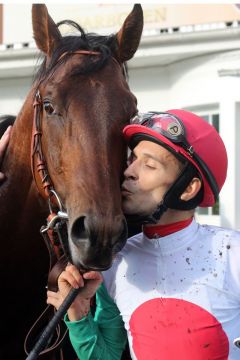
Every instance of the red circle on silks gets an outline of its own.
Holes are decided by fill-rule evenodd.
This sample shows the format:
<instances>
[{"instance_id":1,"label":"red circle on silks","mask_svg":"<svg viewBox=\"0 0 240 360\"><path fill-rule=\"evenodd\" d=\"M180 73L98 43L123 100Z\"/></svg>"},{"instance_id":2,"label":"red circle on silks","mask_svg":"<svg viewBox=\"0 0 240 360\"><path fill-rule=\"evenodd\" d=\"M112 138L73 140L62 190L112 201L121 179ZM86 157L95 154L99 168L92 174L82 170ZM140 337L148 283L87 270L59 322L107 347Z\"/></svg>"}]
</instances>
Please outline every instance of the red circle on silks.
<instances>
[{"instance_id":1,"label":"red circle on silks","mask_svg":"<svg viewBox=\"0 0 240 360\"><path fill-rule=\"evenodd\" d=\"M199 306L187 301L173 298L157 298L148 301L140 305L132 314L129 325L133 341L133 350L138 360L211 360L215 359L222 360L227 360L229 352L229 341L221 325L215 317L207 311Z\"/></svg>"}]
</instances>

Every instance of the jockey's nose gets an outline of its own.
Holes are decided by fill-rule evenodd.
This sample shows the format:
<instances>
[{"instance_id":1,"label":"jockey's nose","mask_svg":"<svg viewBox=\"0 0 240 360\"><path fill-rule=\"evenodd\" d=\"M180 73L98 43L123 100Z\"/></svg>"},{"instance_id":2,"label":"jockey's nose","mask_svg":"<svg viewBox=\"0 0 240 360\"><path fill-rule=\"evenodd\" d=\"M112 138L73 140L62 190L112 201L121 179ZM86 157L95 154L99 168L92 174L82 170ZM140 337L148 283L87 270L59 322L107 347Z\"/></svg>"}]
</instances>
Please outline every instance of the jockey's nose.
<instances>
[{"instance_id":1,"label":"jockey's nose","mask_svg":"<svg viewBox=\"0 0 240 360\"><path fill-rule=\"evenodd\" d=\"M127 181L129 179L133 180L137 180L138 178L138 163L136 159L135 161L131 162L125 170L124 173L124 177Z\"/></svg>"}]
</instances>

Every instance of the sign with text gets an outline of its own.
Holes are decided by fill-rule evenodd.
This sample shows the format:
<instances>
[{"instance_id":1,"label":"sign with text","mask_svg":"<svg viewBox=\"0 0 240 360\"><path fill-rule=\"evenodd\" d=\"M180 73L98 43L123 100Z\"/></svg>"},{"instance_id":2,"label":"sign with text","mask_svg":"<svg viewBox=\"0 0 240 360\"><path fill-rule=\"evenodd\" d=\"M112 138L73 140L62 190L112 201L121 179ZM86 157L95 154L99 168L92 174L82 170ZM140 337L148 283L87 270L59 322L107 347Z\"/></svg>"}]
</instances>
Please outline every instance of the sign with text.
<instances>
[{"instance_id":1,"label":"sign with text","mask_svg":"<svg viewBox=\"0 0 240 360\"><path fill-rule=\"evenodd\" d=\"M239 4L150 4L144 3L142 6L144 14L144 30L155 29L210 23L223 22L230 22L236 20L240 20L240 11ZM107 34L114 33L119 30L123 22L134 6L128 3L126 4L82 4L84 3L74 4L68 4L58 3L60 4L47 3L49 13L56 23L57 22L66 19L74 20L79 24L88 32L97 32L101 34ZM32 41L31 11L31 4L10 4L4 3L0 8L0 41L9 42ZM62 27L62 32L69 32L69 28ZM3 13L3 18L1 21L1 13Z\"/></svg>"}]
</instances>

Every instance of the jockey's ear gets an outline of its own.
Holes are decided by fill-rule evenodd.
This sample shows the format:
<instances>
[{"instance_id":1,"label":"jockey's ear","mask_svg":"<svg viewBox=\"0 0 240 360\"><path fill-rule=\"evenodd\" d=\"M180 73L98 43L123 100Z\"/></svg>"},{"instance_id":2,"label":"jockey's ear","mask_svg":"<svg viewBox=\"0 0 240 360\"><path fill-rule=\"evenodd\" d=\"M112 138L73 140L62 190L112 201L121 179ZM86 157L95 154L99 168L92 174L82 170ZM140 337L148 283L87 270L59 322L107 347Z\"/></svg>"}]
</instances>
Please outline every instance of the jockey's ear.
<instances>
[{"instance_id":1,"label":"jockey's ear","mask_svg":"<svg viewBox=\"0 0 240 360\"><path fill-rule=\"evenodd\" d=\"M200 179L196 177L194 177L189 184L185 190L180 196L181 200L186 201L188 201L194 198L200 190L202 185L202 183Z\"/></svg>"},{"instance_id":2,"label":"jockey's ear","mask_svg":"<svg viewBox=\"0 0 240 360\"><path fill-rule=\"evenodd\" d=\"M142 8L140 4L135 4L132 11L125 20L123 25L116 35L117 39L118 47L116 51L115 55L118 61L122 63L131 59L134 55L139 45L142 33L143 27L143 13Z\"/></svg>"},{"instance_id":3,"label":"jockey's ear","mask_svg":"<svg viewBox=\"0 0 240 360\"><path fill-rule=\"evenodd\" d=\"M33 36L35 40L37 47L49 57L51 57L52 53L58 46L61 41L62 36L58 29L57 25L55 23L49 15L47 8L45 4L32 4L32 18Z\"/></svg>"}]
</instances>

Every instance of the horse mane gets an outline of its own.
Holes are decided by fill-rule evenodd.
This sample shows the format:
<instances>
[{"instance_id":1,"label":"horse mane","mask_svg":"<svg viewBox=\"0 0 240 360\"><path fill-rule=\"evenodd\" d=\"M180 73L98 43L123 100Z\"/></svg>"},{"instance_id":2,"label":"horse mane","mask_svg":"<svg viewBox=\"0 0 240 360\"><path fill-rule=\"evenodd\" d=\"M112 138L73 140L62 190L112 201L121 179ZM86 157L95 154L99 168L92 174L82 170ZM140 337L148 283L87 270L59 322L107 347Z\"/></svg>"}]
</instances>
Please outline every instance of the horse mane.
<instances>
[{"instance_id":1,"label":"horse mane","mask_svg":"<svg viewBox=\"0 0 240 360\"><path fill-rule=\"evenodd\" d=\"M54 50L48 65L46 55L34 79L40 82L49 77L61 64L65 63L70 54L78 50L98 51L101 55L97 57L88 58L86 62L84 61L79 67L75 67L70 75L71 76L91 73L100 69L106 65L112 54L117 48L117 42L116 35L114 34L107 36L100 35L93 33L86 33L82 27L74 21L68 20L64 20L56 24L58 27L65 25L69 26L79 33L78 35L69 35L63 36L60 45ZM66 52L66 56L60 57Z\"/></svg>"}]
</instances>

